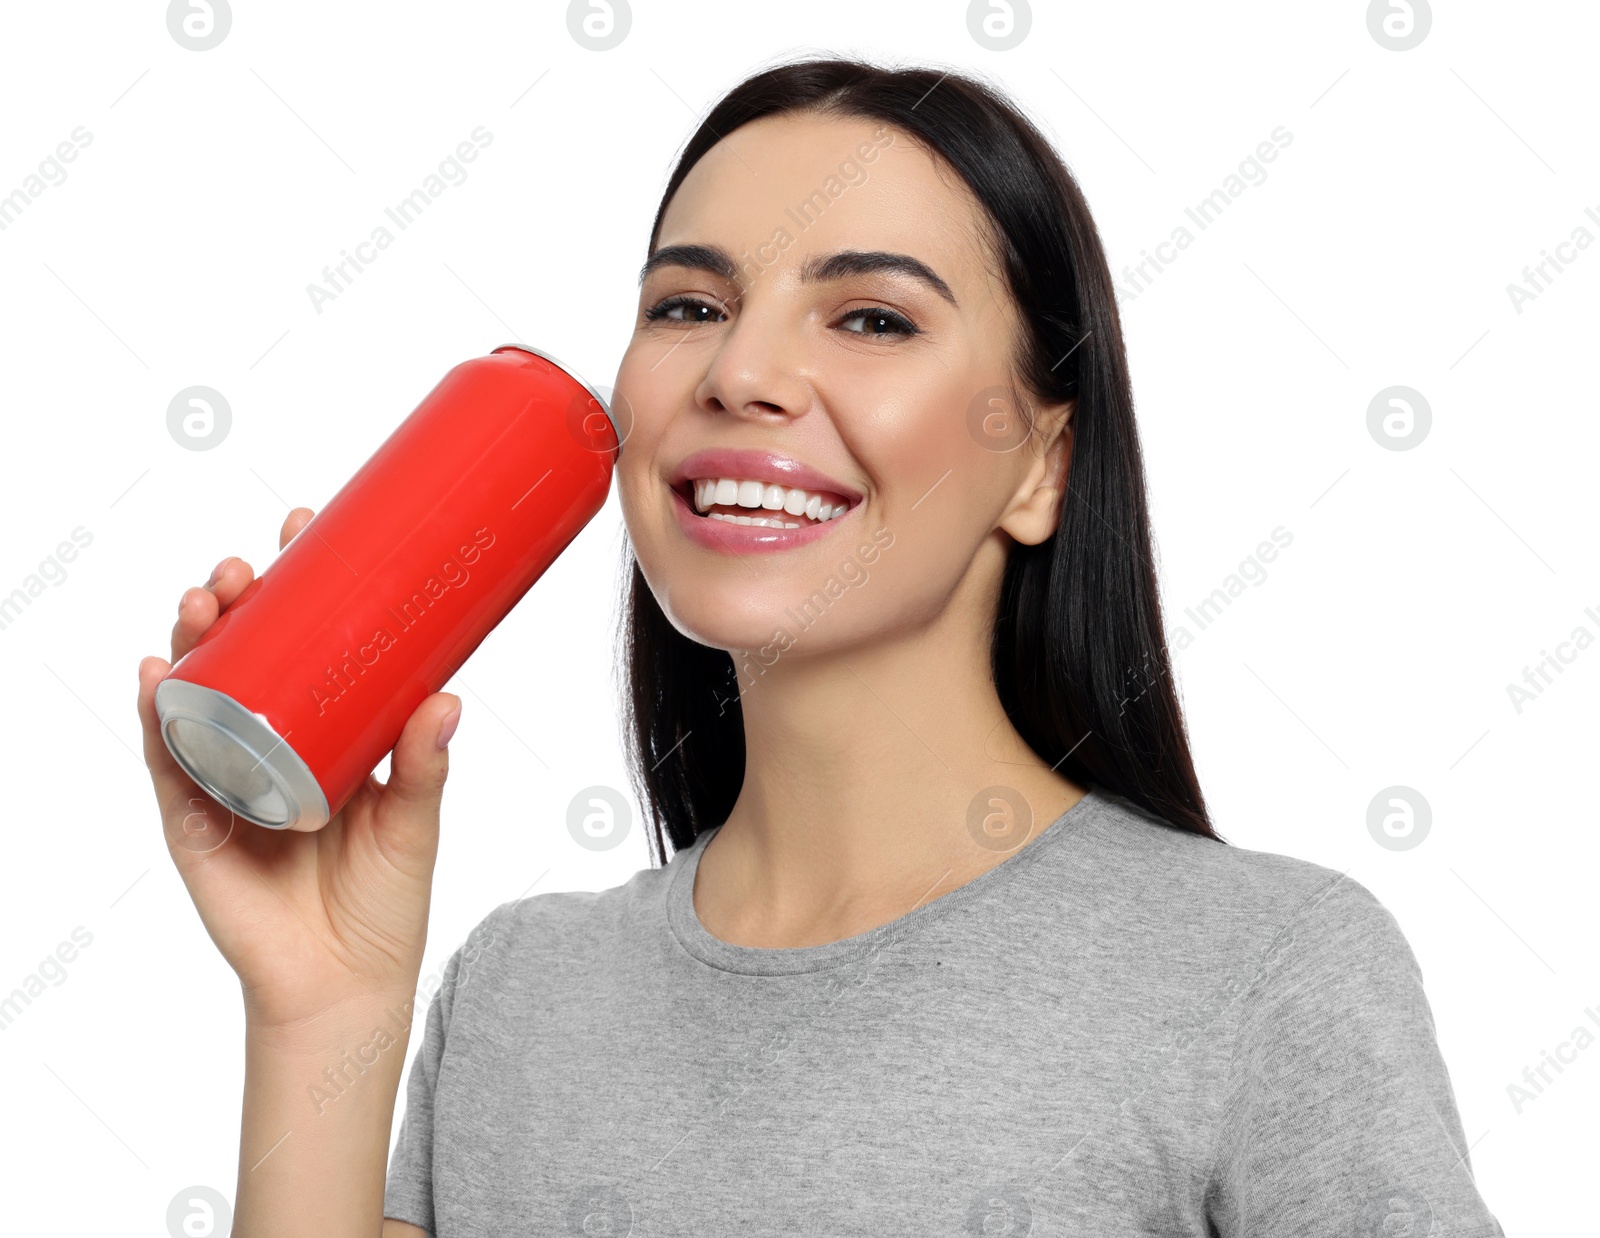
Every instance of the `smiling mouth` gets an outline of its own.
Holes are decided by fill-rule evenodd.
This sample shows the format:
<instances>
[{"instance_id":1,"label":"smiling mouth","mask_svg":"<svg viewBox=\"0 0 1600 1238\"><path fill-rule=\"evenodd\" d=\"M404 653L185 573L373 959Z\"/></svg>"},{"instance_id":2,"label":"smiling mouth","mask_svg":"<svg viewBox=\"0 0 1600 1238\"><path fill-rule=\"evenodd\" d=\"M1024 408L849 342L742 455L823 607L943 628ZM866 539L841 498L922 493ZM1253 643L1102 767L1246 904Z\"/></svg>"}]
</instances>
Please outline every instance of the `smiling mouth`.
<instances>
[{"instance_id":1,"label":"smiling mouth","mask_svg":"<svg viewBox=\"0 0 1600 1238\"><path fill-rule=\"evenodd\" d=\"M852 503L844 496L830 492L791 487L750 479L728 478L687 479L675 489L696 516L728 523L786 529L797 529L826 523L848 511Z\"/></svg>"}]
</instances>

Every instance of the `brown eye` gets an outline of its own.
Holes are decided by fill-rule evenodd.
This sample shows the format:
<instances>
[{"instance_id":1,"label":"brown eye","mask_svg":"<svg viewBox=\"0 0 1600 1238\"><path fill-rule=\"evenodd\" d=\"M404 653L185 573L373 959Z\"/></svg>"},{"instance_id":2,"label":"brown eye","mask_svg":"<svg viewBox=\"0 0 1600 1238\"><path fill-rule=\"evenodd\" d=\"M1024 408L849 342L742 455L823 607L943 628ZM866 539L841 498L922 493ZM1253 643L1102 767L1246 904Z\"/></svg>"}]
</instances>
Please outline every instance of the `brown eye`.
<instances>
[{"instance_id":1,"label":"brown eye","mask_svg":"<svg viewBox=\"0 0 1600 1238\"><path fill-rule=\"evenodd\" d=\"M702 300L684 295L678 295L665 299L646 311L644 316L647 321L667 320L677 322L686 322L692 325L707 322L712 320L696 316L702 310L716 314L723 313ZM673 312L682 307L686 312L682 317Z\"/></svg>"},{"instance_id":2,"label":"brown eye","mask_svg":"<svg viewBox=\"0 0 1600 1238\"><path fill-rule=\"evenodd\" d=\"M867 324L862 330L849 329L850 333L866 335L910 335L917 334L919 329L903 316L893 311L879 307L874 307L851 312L839 321L843 323L861 319Z\"/></svg>"}]
</instances>

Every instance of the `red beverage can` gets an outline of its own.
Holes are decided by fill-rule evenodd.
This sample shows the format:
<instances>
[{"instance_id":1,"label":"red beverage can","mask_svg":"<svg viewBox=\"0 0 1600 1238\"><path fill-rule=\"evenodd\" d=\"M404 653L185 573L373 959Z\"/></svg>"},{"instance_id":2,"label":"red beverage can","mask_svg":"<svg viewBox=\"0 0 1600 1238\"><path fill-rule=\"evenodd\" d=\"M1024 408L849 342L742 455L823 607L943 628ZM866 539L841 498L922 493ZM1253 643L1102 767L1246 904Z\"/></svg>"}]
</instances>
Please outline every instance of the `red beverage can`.
<instances>
[{"instance_id":1,"label":"red beverage can","mask_svg":"<svg viewBox=\"0 0 1600 1238\"><path fill-rule=\"evenodd\" d=\"M392 748L416 706L443 686L604 504L622 438L609 405L585 382L545 352L510 343L455 366L163 678L154 695L163 739L178 764L222 806L263 827L308 831L324 827Z\"/></svg>"}]
</instances>

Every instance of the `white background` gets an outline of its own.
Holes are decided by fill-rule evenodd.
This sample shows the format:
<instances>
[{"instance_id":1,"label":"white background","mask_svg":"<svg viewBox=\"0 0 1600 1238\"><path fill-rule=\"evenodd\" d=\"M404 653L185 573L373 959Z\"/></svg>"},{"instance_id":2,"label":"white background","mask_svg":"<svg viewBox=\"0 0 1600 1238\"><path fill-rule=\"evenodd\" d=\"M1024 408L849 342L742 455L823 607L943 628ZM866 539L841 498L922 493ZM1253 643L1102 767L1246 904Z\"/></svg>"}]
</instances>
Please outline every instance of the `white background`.
<instances>
[{"instance_id":1,"label":"white background","mask_svg":"<svg viewBox=\"0 0 1600 1238\"><path fill-rule=\"evenodd\" d=\"M228 37L207 52L178 45L160 3L7 6L0 41L0 195L18 188L78 125L93 141L0 235L0 336L6 503L0 594L20 586L78 525L94 540L0 637L11 828L0 924L0 994L21 983L79 925L94 938L0 1037L11 1230L164 1234L171 1197L195 1183L234 1193L243 1024L236 979L210 943L168 857L139 749L135 673L141 656L166 652L178 595L229 553L266 568L288 506L321 506L451 365L513 339L538 344L608 391L629 333L649 225L677 149L721 92L768 61L803 51L855 53L987 74L1041 124L1082 183L1117 271L1137 261L1281 125L1294 136L1269 169L1142 294L1123 299L1169 621L1195 637L1176 658L1203 786L1229 840L1348 871L1395 912L1420 961L1482 1192L1509 1233L1576 1233L1600 1100L1600 1045L1576 1047L1575 1028L1600 1035L1594 904L1597 645L1518 712L1506 688L1580 626L1600 637L1600 576L1593 561L1598 245L1517 312L1506 288L1582 224L1600 239L1593 75L1600 11L1590 4L1438 4L1420 45L1394 52L1369 35L1363 2L1038 6L1028 38L1003 53L979 45L960 3L636 3L629 37L604 53L577 44L561 4L235 4ZM465 699L446 800L426 977L494 905L533 891L608 888L648 862L640 827L609 853L581 849L564 829L568 800L595 782L625 789L612 666L622 527L614 498L448 687ZM480 125L494 136L474 164L338 298L316 312L305 290ZM166 431L168 401L195 383L224 393L234 424L219 447L185 451ZM1392 784L1414 788L1432 807L1432 832L1410 851L1383 848L1367 830L1368 802ZM1426 396L1433 426L1412 450L1385 450L1367 430L1368 402L1397 383ZM1205 631L1184 616L1281 525L1294 541ZM1507 1089L1565 1041L1573 1061L1518 1112Z\"/></svg>"}]
</instances>

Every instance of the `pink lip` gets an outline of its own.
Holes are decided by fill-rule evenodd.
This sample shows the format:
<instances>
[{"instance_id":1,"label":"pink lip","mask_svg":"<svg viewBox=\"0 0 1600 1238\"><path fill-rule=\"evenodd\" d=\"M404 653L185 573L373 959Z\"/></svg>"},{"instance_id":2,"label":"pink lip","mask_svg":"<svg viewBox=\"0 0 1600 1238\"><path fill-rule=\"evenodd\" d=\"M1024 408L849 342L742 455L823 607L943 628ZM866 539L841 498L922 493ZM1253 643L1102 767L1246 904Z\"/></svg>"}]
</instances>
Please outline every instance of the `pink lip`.
<instances>
[{"instance_id":1,"label":"pink lip","mask_svg":"<svg viewBox=\"0 0 1600 1238\"><path fill-rule=\"evenodd\" d=\"M861 501L862 495L819 471L793 459L765 450L714 448L695 452L682 461L667 480L675 489L689 479L730 478L751 480L820 492L831 493L847 500L852 509Z\"/></svg>"},{"instance_id":2,"label":"pink lip","mask_svg":"<svg viewBox=\"0 0 1600 1238\"><path fill-rule=\"evenodd\" d=\"M802 462L769 451L748 449L715 448L697 451L682 461L669 477L675 515L685 535L702 547L727 553L771 552L804 546L827 536L839 522L851 519L864 496ZM821 524L805 524L795 529L736 524L699 515L683 493L689 480L714 477L758 481L836 496L849 502L849 510ZM750 514L786 518L785 513L753 508Z\"/></svg>"}]
</instances>

